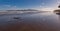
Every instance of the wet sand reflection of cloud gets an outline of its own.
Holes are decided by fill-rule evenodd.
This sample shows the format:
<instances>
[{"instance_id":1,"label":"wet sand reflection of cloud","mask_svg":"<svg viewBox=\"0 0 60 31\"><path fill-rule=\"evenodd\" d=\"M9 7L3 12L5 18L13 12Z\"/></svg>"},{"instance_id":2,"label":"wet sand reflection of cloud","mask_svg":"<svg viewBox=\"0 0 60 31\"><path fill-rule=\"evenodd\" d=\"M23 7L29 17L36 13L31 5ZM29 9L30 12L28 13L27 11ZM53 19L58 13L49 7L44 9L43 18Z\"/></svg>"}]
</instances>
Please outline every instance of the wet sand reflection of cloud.
<instances>
[{"instance_id":1,"label":"wet sand reflection of cloud","mask_svg":"<svg viewBox=\"0 0 60 31\"><path fill-rule=\"evenodd\" d=\"M60 22L60 13L56 13L57 16L58 14L58 18Z\"/></svg>"},{"instance_id":2,"label":"wet sand reflection of cloud","mask_svg":"<svg viewBox=\"0 0 60 31\"><path fill-rule=\"evenodd\" d=\"M58 15L58 18L60 22L60 13L56 14Z\"/></svg>"},{"instance_id":3,"label":"wet sand reflection of cloud","mask_svg":"<svg viewBox=\"0 0 60 31\"><path fill-rule=\"evenodd\" d=\"M56 18L55 15L51 15L50 13L44 13L42 14L42 13L38 13L38 14L29 14L29 15L28 14L25 14L23 15L21 14L21 15L5 15L5 16L2 16L2 18L0 17L0 20L2 19L4 19L0 25L0 28L1 30L0 31L57 31L60 30L59 28L60 26L59 25L60 23L58 23L59 21L57 22L57 19ZM59 17L57 17L58 19ZM9 22L8 20L10 20ZM14 17L16 17L14 18ZM43 14L44 14L44 15ZM5 17L5 18L4 18ZM18 18L19 18L19 19ZM0 21L1 22L1 21ZM3 22L4 21L4 22ZM55 21L56 21L56 22ZM6 22L6 23L5 23ZM58 24L58 25L57 25Z\"/></svg>"}]
</instances>

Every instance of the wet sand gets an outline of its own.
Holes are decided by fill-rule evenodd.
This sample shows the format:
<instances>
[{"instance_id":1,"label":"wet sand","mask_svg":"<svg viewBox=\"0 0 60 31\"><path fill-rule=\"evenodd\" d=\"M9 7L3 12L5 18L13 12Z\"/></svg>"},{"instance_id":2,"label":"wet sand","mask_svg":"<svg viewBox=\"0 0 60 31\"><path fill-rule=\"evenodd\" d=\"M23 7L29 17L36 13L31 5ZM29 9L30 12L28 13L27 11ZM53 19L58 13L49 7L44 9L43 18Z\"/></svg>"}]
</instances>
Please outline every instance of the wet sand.
<instances>
[{"instance_id":1,"label":"wet sand","mask_svg":"<svg viewBox=\"0 0 60 31\"><path fill-rule=\"evenodd\" d=\"M52 13L48 12L50 13L42 13L30 14L23 14L11 15L6 15L0 16L0 31L60 31L60 15L59 15ZM19 19L14 19L14 17L19 17Z\"/></svg>"}]
</instances>

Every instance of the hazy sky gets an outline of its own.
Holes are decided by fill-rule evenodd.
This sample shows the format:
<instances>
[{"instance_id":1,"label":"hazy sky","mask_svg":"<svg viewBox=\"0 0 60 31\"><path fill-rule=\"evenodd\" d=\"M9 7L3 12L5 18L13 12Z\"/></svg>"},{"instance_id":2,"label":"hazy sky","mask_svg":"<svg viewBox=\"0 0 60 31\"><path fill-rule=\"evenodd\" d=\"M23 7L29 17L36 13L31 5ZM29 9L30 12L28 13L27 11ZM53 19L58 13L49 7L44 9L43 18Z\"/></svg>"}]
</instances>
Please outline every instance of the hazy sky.
<instances>
[{"instance_id":1,"label":"hazy sky","mask_svg":"<svg viewBox=\"0 0 60 31\"><path fill-rule=\"evenodd\" d=\"M23 9L33 9L44 10L48 10L51 9L49 10L56 8L57 8L57 6L60 1L60 0L0 0L0 10L10 10Z\"/></svg>"}]
</instances>

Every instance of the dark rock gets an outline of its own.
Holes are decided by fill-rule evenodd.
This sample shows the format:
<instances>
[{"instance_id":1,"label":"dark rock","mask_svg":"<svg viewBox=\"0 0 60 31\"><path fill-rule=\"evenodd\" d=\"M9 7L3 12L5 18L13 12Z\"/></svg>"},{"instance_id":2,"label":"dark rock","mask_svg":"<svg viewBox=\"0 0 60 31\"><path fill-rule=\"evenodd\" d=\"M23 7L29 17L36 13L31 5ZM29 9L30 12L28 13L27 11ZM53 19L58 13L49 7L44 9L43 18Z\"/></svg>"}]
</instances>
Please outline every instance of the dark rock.
<instances>
[{"instance_id":1,"label":"dark rock","mask_svg":"<svg viewBox=\"0 0 60 31\"><path fill-rule=\"evenodd\" d=\"M14 17L14 19L19 19L19 17Z\"/></svg>"}]
</instances>

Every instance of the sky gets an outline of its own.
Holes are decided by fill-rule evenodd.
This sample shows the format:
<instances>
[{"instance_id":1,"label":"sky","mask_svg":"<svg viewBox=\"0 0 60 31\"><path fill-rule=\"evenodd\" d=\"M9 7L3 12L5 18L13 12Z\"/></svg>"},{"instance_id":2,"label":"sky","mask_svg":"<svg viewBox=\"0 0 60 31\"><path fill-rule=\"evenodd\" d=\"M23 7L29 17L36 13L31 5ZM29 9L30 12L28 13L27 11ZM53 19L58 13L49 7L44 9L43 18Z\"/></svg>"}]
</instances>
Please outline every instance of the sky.
<instances>
[{"instance_id":1,"label":"sky","mask_svg":"<svg viewBox=\"0 0 60 31\"><path fill-rule=\"evenodd\" d=\"M60 0L0 0L0 10L14 10L27 9L31 9L44 10L51 10L56 9L60 2Z\"/></svg>"}]
</instances>

